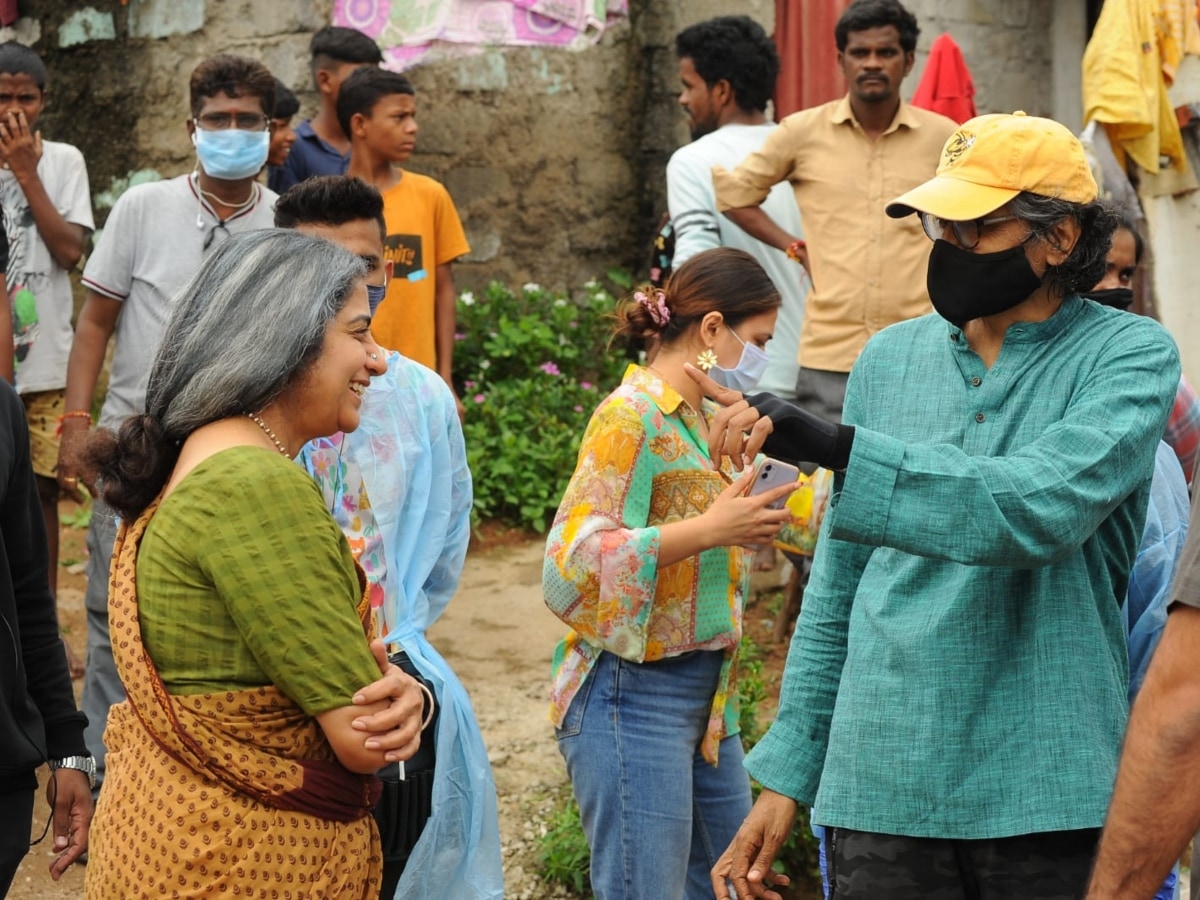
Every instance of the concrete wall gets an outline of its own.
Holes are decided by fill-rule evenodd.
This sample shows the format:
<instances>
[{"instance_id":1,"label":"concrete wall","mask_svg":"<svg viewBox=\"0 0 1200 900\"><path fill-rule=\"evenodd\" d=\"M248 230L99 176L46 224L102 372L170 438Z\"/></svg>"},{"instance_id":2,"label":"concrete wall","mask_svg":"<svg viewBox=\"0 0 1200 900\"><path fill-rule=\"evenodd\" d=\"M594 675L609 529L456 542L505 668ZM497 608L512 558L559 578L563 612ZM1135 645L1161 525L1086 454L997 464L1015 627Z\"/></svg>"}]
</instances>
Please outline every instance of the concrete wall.
<instances>
[{"instance_id":1,"label":"concrete wall","mask_svg":"<svg viewBox=\"0 0 1200 900\"><path fill-rule=\"evenodd\" d=\"M676 100L678 85L672 38L684 26L721 13L744 12L772 30L775 0L631 0L629 17L587 50L508 49L420 67L410 73L417 88L421 131L412 167L446 182L460 210L474 251L456 270L462 286L477 286L493 278L558 286L577 284L615 265L638 271L644 266L650 229L665 208L664 169L671 152L688 138ZM223 50L255 56L300 93L306 115L315 107L307 69L307 43L311 32L328 21L332 0L117 0L96 0L88 5L62 0L23 0L16 33L45 56L51 73L51 100L42 125L46 136L75 143L85 153L100 218L131 179L174 175L191 168L194 160L185 132L188 74L199 60ZM1075 0L1052 4L1023 0L910 0L924 27L919 64L936 33L949 29L960 42L975 73L981 110L1024 108L1033 113L1051 112L1053 70L1048 52L1057 8ZM905 87L915 89L919 70Z\"/></svg>"},{"instance_id":2,"label":"concrete wall","mask_svg":"<svg viewBox=\"0 0 1200 900\"><path fill-rule=\"evenodd\" d=\"M1081 11L1086 9L1084 0L1059 0L1054 4L1035 0L910 0L906 4L917 16L921 30L915 68L906 83L906 95L910 97L918 84L933 40L943 32L949 32L961 48L975 84L977 109L981 112L1008 112L1021 108L1032 115L1053 116L1055 112L1055 92L1050 88L1054 72L1051 54L1052 28L1061 8L1078 6ZM1082 52L1082 44L1073 62L1077 71Z\"/></svg>"}]
</instances>

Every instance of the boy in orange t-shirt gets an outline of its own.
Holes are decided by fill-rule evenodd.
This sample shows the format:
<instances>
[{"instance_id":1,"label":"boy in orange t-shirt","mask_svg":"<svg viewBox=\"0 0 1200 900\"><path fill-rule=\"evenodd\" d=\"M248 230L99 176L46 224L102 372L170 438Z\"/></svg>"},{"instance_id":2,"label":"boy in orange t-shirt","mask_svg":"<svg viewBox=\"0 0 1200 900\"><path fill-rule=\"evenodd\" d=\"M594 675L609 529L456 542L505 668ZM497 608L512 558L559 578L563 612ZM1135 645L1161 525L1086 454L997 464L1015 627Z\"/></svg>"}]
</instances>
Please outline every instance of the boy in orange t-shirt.
<instances>
[{"instance_id":1,"label":"boy in orange t-shirt","mask_svg":"<svg viewBox=\"0 0 1200 900\"><path fill-rule=\"evenodd\" d=\"M456 315L456 299L451 264L470 249L454 204L445 187L437 180L400 168L413 152L417 130L415 96L411 83L401 74L370 67L353 72L341 85L337 105L338 120L352 142L348 174L374 185L382 193L387 234L384 243L386 259L392 263L393 275L384 298L373 316L372 332L379 343L435 370L453 390L452 369Z\"/></svg>"}]
</instances>

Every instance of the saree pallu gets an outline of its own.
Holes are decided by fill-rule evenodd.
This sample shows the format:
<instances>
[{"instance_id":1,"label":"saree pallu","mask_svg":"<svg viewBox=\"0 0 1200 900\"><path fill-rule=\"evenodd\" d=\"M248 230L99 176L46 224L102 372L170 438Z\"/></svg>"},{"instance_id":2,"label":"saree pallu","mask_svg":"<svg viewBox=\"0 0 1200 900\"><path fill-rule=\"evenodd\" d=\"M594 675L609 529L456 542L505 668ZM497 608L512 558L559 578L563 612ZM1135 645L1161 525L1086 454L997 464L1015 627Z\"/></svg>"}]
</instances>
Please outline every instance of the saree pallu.
<instances>
[{"instance_id":1,"label":"saree pallu","mask_svg":"<svg viewBox=\"0 0 1200 900\"><path fill-rule=\"evenodd\" d=\"M273 686L190 696L170 696L142 643L137 609L136 558L141 538L158 505L157 500L131 525L123 523L115 544L110 579L109 612L113 652L128 698L111 709L104 738L108 748L106 780L91 829L85 898L99 900L136 896L272 898L378 898L382 862L378 833L370 811L379 797L378 779L349 772L339 763L315 720ZM365 592L357 610L369 634L370 611Z\"/></svg>"}]
</instances>

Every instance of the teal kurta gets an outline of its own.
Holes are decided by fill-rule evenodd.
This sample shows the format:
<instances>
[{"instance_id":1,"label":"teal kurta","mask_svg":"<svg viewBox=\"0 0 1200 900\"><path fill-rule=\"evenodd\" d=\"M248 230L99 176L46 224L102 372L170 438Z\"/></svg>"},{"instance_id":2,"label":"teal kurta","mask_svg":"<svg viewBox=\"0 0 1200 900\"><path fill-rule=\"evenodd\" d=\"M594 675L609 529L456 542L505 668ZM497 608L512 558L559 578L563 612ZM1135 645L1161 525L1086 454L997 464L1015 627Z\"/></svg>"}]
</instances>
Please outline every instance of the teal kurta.
<instances>
[{"instance_id":1,"label":"teal kurta","mask_svg":"<svg viewBox=\"0 0 1200 900\"><path fill-rule=\"evenodd\" d=\"M1119 610L1142 531L1155 454L1180 374L1175 343L1157 322L1070 297L1049 321L1013 325L991 370L969 347L961 331L934 315L888 327L869 342L849 379L844 419L857 427L849 465L835 486L785 670L778 719L746 761L751 774L771 789L816 806L818 823L909 836L972 839L1101 826L1113 784L1127 712L1125 640Z\"/></svg>"}]
</instances>

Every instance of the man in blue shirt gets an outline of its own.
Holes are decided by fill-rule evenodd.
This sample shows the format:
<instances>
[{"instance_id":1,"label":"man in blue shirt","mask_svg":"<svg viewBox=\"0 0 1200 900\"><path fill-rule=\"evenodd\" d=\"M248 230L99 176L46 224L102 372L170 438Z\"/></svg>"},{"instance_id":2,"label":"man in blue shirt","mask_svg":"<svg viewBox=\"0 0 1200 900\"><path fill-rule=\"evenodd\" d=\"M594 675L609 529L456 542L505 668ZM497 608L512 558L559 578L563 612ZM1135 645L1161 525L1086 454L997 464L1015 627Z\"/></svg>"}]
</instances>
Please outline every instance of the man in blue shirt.
<instances>
[{"instance_id":1,"label":"man in blue shirt","mask_svg":"<svg viewBox=\"0 0 1200 900\"><path fill-rule=\"evenodd\" d=\"M1200 526L1200 490L1193 496L1189 533L1171 591L1172 600L1162 637L1132 713L1112 805L1108 815L1089 893L1088 900L1137 900L1150 896L1179 856L1200 823L1200 681L1200 668L1196 664L1196 649L1200 644ZM1194 848L1192 859L1193 872L1199 861Z\"/></svg>"},{"instance_id":2,"label":"man in blue shirt","mask_svg":"<svg viewBox=\"0 0 1200 900\"><path fill-rule=\"evenodd\" d=\"M304 121L295 130L296 140L283 164L269 168L268 186L279 195L296 184L316 175L345 175L349 159L350 143L339 124L336 112L337 98L341 83L354 71L365 65L377 65L383 61L380 49L369 37L351 28L327 26L315 33L310 44L311 66L314 83L320 98L320 109L314 118Z\"/></svg>"}]
</instances>

